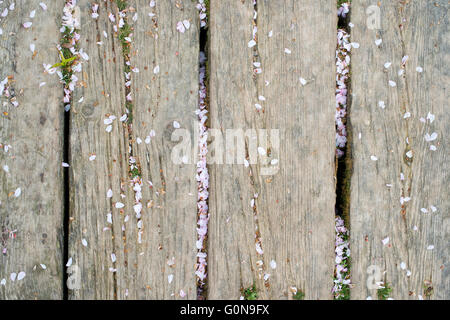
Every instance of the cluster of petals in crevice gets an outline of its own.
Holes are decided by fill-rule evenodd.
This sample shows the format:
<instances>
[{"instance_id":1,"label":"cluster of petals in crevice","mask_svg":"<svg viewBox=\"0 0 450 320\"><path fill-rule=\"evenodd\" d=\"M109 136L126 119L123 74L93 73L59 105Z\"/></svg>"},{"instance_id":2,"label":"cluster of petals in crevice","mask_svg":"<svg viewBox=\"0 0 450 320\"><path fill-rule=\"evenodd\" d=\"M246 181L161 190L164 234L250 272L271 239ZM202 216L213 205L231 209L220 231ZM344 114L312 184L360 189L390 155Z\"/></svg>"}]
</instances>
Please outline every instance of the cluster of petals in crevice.
<instances>
[{"instance_id":1,"label":"cluster of petals in crevice","mask_svg":"<svg viewBox=\"0 0 450 320\"><path fill-rule=\"evenodd\" d=\"M62 43L57 46L61 60L61 69L57 69L56 65L44 64L45 71L50 74L56 73L59 77L61 82L65 84L64 89L64 102L66 111L70 110L70 105L73 92L75 89L79 80L77 74L81 73L82 69L82 65L81 61L88 61L89 57L87 53L82 50L84 49L78 49L78 43L80 39L80 35L78 31L80 27L80 11L78 6L77 8L77 0L67 0L63 9L62 26L59 31L63 34ZM70 57L64 56L64 49L68 49L72 56ZM68 65L64 64L69 58L76 58Z\"/></svg>"},{"instance_id":2,"label":"cluster of petals in crevice","mask_svg":"<svg viewBox=\"0 0 450 320\"><path fill-rule=\"evenodd\" d=\"M207 274L207 264L206 241L208 230L209 213L208 210L208 202L209 174L207 166L207 157L208 149L207 145L208 129L206 124L208 111L207 106L206 67L207 58L205 52L201 51L199 57L199 92L198 109L195 111L198 118L198 150L197 173L196 177L198 190L197 201L197 211L198 215L197 228L197 232L198 236L196 244L197 254L197 261L195 269L198 285L198 297L202 295ZM204 0L198 0L196 7L199 12L200 29L206 30L207 26L207 8Z\"/></svg>"},{"instance_id":3,"label":"cluster of petals in crevice","mask_svg":"<svg viewBox=\"0 0 450 320\"><path fill-rule=\"evenodd\" d=\"M350 42L350 36L345 29L339 28L337 32L337 41L338 43L336 53L336 112L335 116L336 128L336 152L338 157L343 157L347 141L346 115L347 117L347 96L348 92L347 83L349 79L350 65L350 55L349 55L352 45ZM338 15L344 19L349 11L348 4L344 3L338 10Z\"/></svg>"},{"instance_id":4,"label":"cluster of petals in crevice","mask_svg":"<svg viewBox=\"0 0 450 320\"><path fill-rule=\"evenodd\" d=\"M334 295L335 299L341 299L346 297L346 292L348 292L351 282L350 278L349 265L350 256L349 239L348 240L349 234L348 230L345 226L344 221L341 217L336 217L335 222L336 223L335 230L336 234L335 243L335 270L334 285L332 291Z\"/></svg>"},{"instance_id":5,"label":"cluster of petals in crevice","mask_svg":"<svg viewBox=\"0 0 450 320\"><path fill-rule=\"evenodd\" d=\"M347 141L347 130L346 126L348 85L350 70L350 51L353 45L350 41L350 35L344 28L338 28L337 33L336 66L336 153L337 157L343 157ZM349 233L342 218L337 216L335 220L335 264L334 285L332 291L335 299L348 299L351 282L350 277L349 262L350 258L349 237ZM343 3L338 9L338 17L342 18L346 18L350 8L348 3Z\"/></svg>"},{"instance_id":6,"label":"cluster of petals in crevice","mask_svg":"<svg viewBox=\"0 0 450 320\"><path fill-rule=\"evenodd\" d=\"M206 72L206 57L204 52L200 52L199 86L199 107L196 112L199 120L199 158L197 164L197 168L198 198L197 204L198 212L198 218L197 227L198 239L196 245L198 251L197 256L196 275L198 279L199 288L204 287L204 281L206 277L207 255L205 248L205 242L207 234L209 217L207 200L208 198L209 176L206 157L208 151L207 146L208 130L206 126L207 114L208 113L206 100L207 96L207 89L205 84Z\"/></svg>"}]
</instances>

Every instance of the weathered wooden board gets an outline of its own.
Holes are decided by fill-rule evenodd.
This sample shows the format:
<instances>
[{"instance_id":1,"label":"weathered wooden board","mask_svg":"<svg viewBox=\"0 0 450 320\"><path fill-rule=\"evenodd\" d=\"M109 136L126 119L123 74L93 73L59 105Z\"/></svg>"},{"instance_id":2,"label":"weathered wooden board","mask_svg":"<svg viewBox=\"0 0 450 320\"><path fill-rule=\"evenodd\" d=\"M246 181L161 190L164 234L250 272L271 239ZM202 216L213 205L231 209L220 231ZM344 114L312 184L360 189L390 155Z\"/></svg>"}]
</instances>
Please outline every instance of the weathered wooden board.
<instances>
[{"instance_id":1,"label":"weathered wooden board","mask_svg":"<svg viewBox=\"0 0 450 320\"><path fill-rule=\"evenodd\" d=\"M198 12L193 1L188 0L180 1L157 1L155 8L149 8L148 0L130 1L130 6L135 8L138 18L132 25L134 29L131 57L131 65L138 68L140 72L132 74L132 86L134 103L133 120L133 149L135 158L141 169L143 206L141 222L143 226L142 244L136 243L138 283L134 295L140 299L168 299L183 298L182 290L186 294L185 299L197 299L195 270L196 256L197 190L195 153L191 151L194 147L194 136L199 127L195 111L198 107L198 73L199 43ZM190 145L188 164L173 160L172 155L180 154L176 146L182 141ZM176 30L177 21L190 20L190 28L183 33ZM189 137L181 138L180 134L188 133ZM175 128L174 121L180 124L180 129ZM154 12L154 17L148 17L148 12ZM173 279L169 282L169 275Z\"/></svg>"},{"instance_id":2,"label":"weathered wooden board","mask_svg":"<svg viewBox=\"0 0 450 320\"><path fill-rule=\"evenodd\" d=\"M99 2L98 19L91 18L91 1L81 0L78 4L80 11L80 38L79 45L89 56L89 61L83 64L82 76L79 81L86 85L75 89L71 112L70 135L70 211L69 234L69 256L72 260L72 265L68 268L69 278L68 283L70 299L113 299L123 297L128 286L135 282L135 253L133 249L134 239L128 237L128 230L133 228L131 221L125 222L127 216L133 217L133 192L130 186L128 164L129 149L127 124L118 120L126 111L124 64L121 45L113 29L114 24L107 17L111 13L117 17L118 9L114 2ZM104 121L112 115L117 116L112 125L112 131L108 133ZM116 208L117 202L124 203L124 208ZM112 189L112 198L107 197L108 189ZM116 262L112 261L111 254L116 255ZM87 240L87 247L82 244L83 238ZM108 223L107 216L110 212L111 217ZM93 155L97 156L91 161Z\"/></svg>"},{"instance_id":3,"label":"weathered wooden board","mask_svg":"<svg viewBox=\"0 0 450 320\"><path fill-rule=\"evenodd\" d=\"M208 290L210 299L238 299L242 289L256 284L259 297L267 299L286 299L292 297L290 287L296 287L304 292L306 299L331 299L334 256L334 211L335 197L334 164L334 110L336 23L336 3L332 1L303 1L299 3L291 1L257 1L257 45L249 49L249 42L252 38L254 12L253 1L235 1L231 2L211 1L210 22L210 96L211 128L220 130L226 138L226 129L258 129L279 130L279 147L276 141L277 133L267 146L262 137L246 139L246 153L258 146L271 153L270 160L278 160L277 166L263 163L246 165L211 164L209 252L209 269ZM254 62L261 62L262 73L254 77ZM264 254L256 253L256 242L260 243ZM270 166L274 171L274 175L264 175ZM262 110L258 112L254 104L261 104ZM262 279L266 273L271 275L267 280ZM299 78L304 78L307 82L304 86ZM250 202L258 194L254 205ZM265 97L265 101L260 101L259 96ZM228 156L232 150L225 150Z\"/></svg>"},{"instance_id":4,"label":"weathered wooden board","mask_svg":"<svg viewBox=\"0 0 450 320\"><path fill-rule=\"evenodd\" d=\"M11 11L9 1L0 5L0 10L3 14L8 8L8 16L0 18L0 28L3 32L0 36L0 81L10 77L6 86L9 93L19 105L14 107L4 91L0 99L1 107L0 126L0 163L3 168L0 173L0 224L1 232L0 245L2 252L0 259L0 286L0 299L61 299L63 295L63 181L63 173L61 164L63 159L63 126L64 112L62 103L63 95L62 88L56 75L44 74L43 63L52 64L58 61L56 46L59 40L59 27L61 22L62 4L52 3L45 12L37 3L31 5L26 1L15 1L15 7ZM31 28L24 28L24 22L32 22ZM35 44L35 54L30 49L30 44ZM36 10L34 18L30 18L31 10ZM41 82L47 83L40 87Z\"/></svg>"},{"instance_id":5,"label":"weathered wooden board","mask_svg":"<svg viewBox=\"0 0 450 320\"><path fill-rule=\"evenodd\" d=\"M97 20L92 20L89 1L80 1L81 15L81 45L90 57L89 63L85 64L83 78L87 88L77 89L73 105L71 127L71 180L69 257L73 259L71 278L75 281L80 277L79 289L70 290L71 298L130 299L166 299L183 297L196 299L195 263L196 259L196 194L195 165L193 161L188 165L173 164L171 157L172 147L177 143L170 140L174 130L173 121L177 121L192 134L197 128L195 111L198 99L198 14L192 2L186 1L179 9L174 5L180 1L158 2L155 7L149 7L148 1L130 1L127 5L127 19L132 28L131 57L131 84L132 110L128 115L129 127L118 120L126 111L124 61L121 45L113 31L113 24L108 17L109 13L116 14L116 24L119 20L115 3L101 3ZM129 157L136 159L142 179L142 197L137 203L131 180L136 174L129 174ZM176 29L177 21L191 20L191 28L182 35ZM111 133L106 132L103 121L111 115L116 116ZM139 202L144 206L138 217L133 207ZM116 201L125 204L121 210L115 207ZM112 211L112 224L107 223L107 215ZM114 193L110 200L106 195L109 188ZM91 154L96 154L95 161L88 161ZM87 239L88 246L82 246L82 239ZM111 262L112 252L118 261ZM173 281L168 281L169 275L173 275ZM103 37L103 29L109 37ZM152 18L147 13L155 13Z\"/></svg>"},{"instance_id":6,"label":"weathered wooden board","mask_svg":"<svg viewBox=\"0 0 450 320\"><path fill-rule=\"evenodd\" d=\"M380 1L380 15L375 7L369 9L371 19L367 20L366 9L372 5L372 1L354 1L352 5L352 41L359 43L361 47L352 50L352 81L353 92L350 117L353 128L353 154L354 170L351 182L351 234L353 299L377 298L377 290L367 287L377 279L376 271L382 272L379 280L387 282L392 289L391 297L395 299L416 299L421 298L448 299L450 290L448 238L449 230L448 154L444 140L449 135L446 85L449 81L447 66L449 62L448 1ZM370 29L377 17L381 19L381 29ZM437 132L437 139L429 142L425 140L425 135ZM374 42L377 38L383 41L378 47ZM379 107L379 101L384 101L385 109ZM428 113L435 115L435 120L431 121ZM402 60L405 55L409 57L402 66ZM430 150L431 144L437 147L435 152ZM387 69L384 65L387 61L392 63ZM406 154L411 151L412 159Z\"/></svg>"}]
</instances>

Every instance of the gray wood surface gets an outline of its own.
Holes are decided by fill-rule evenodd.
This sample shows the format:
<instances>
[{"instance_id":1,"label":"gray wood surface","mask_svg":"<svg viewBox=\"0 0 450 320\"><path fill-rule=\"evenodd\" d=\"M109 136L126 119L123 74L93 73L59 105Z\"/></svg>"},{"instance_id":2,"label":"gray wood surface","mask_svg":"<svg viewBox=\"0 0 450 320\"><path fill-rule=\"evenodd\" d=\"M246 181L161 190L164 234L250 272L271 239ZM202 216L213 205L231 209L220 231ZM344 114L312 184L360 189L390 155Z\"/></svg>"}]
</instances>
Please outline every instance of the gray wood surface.
<instances>
[{"instance_id":1,"label":"gray wood surface","mask_svg":"<svg viewBox=\"0 0 450 320\"><path fill-rule=\"evenodd\" d=\"M447 105L448 97L446 90L449 80L447 69L449 60L448 1L384 1L380 8L381 29L368 29L365 9L371 5L372 1L353 1L351 21L356 25L352 30L352 41L360 44L360 48L352 50L352 84L353 92L350 117L353 128L353 162L354 171L351 183L351 218L352 281L354 285L351 294L353 299L377 298L377 291L368 289L367 282L372 283L377 278L373 273L376 267L381 273L380 280L388 283L392 290L390 297L396 299L448 299L450 280L448 266L449 209L448 176L448 156L445 139L449 134ZM425 135L437 132L437 139L428 143L425 139ZM426 118L429 112L436 117L433 122ZM375 43L376 38L382 38L382 43L378 47ZM379 101L385 101L385 109L378 107ZM389 86L389 80L397 82L395 87ZM405 55L409 57L402 67L402 59ZM388 69L383 66L386 62L392 63ZM436 146L436 151L429 150L431 145ZM423 72L417 72L417 67L423 68ZM406 154L412 150L412 159ZM403 118L408 111L411 117ZM371 160L371 156L375 156L377 160ZM401 197L406 198L401 205ZM423 207L428 213L421 212ZM431 206L437 209L434 213Z\"/></svg>"},{"instance_id":2,"label":"gray wood surface","mask_svg":"<svg viewBox=\"0 0 450 320\"><path fill-rule=\"evenodd\" d=\"M0 199L0 249L0 280L5 279L4 285L0 285L0 299L62 299L62 285L63 267L62 263L63 247L63 174L61 163L63 159L63 119L64 115L62 86L59 82L57 76L44 73L43 63L53 64L59 61L56 46L59 41L59 27L61 22L62 4L53 4L44 12L37 3L31 5L26 1L15 1L15 8L11 11L9 1L0 5L0 11L8 10L7 17L0 17L0 27L4 33L0 37L0 82L8 77L7 91L15 98L8 97L4 91L0 98ZM23 28L24 22L33 22L30 28ZM29 18L31 10L37 10L34 18ZM30 48L32 42L35 46L34 55ZM12 105L13 101L18 103L17 108ZM41 82L47 83L40 87Z\"/></svg>"},{"instance_id":3,"label":"gray wood surface","mask_svg":"<svg viewBox=\"0 0 450 320\"><path fill-rule=\"evenodd\" d=\"M281 2L257 1L257 46L249 49L248 44L252 37L254 10L252 1L211 1L210 22L211 41L210 64L210 95L211 127L219 130L226 136L226 129L278 129L280 144L270 138L270 144L264 146L264 139L258 138L257 145L271 151L270 160L279 159L279 170L274 175L263 175L261 170L270 165L259 163L248 166L211 164L209 254L209 299L239 299L242 289L256 284L259 297L267 299L286 299L292 297L290 287L296 287L304 292L307 299L331 299L334 254L334 205L335 201L334 174L334 109L336 25L336 3L327 1ZM261 62L262 73L253 78L253 61ZM251 138L246 140L246 149L251 149L255 141ZM256 242L262 246L263 254L256 253ZM261 104L263 110L256 112L255 103ZM308 81L305 85L300 84L300 76ZM250 202L258 194L254 207ZM259 101L258 96L264 96L266 101ZM274 270L272 260L277 264ZM272 37L267 36L272 30Z\"/></svg>"},{"instance_id":4,"label":"gray wood surface","mask_svg":"<svg viewBox=\"0 0 450 320\"><path fill-rule=\"evenodd\" d=\"M72 265L68 268L69 278L69 299L112 299L123 297L126 289L134 283L134 267L135 261L134 250L130 251L128 230L132 228L132 222L124 222L127 216L133 217L133 192L130 185L128 158L128 130L125 122L119 122L120 118L126 111L124 64L121 45L113 29L113 24L108 17L109 13L117 15L117 7L114 2L100 2L99 16L95 21L91 16L91 3L87 0L78 1L81 22L79 46L89 55L89 61L83 65L80 87L75 89L71 112L70 135L70 210L69 233L69 256L72 260ZM112 115L116 117L112 124L112 130L109 134L103 121ZM124 203L124 208L116 208L116 202ZM107 193L110 188L114 194L108 199ZM116 254L116 262L112 261L111 254ZM87 240L87 247L82 244L83 238ZM106 218L111 213L111 224ZM89 160L92 155L96 156L94 160ZM103 31L107 33L107 38L103 35ZM102 45L97 44L101 40Z\"/></svg>"},{"instance_id":5,"label":"gray wood surface","mask_svg":"<svg viewBox=\"0 0 450 320\"><path fill-rule=\"evenodd\" d=\"M198 107L198 75L199 41L198 12L193 1L157 1L154 9L150 10L147 0L130 1L130 6L135 8L139 18L132 25L134 29L131 59L131 65L139 68L139 73L132 73L132 88L134 100L133 125L133 151L142 173L142 201L143 206L141 222L143 226L142 243L134 242L137 257L136 266L138 282L136 286L136 299L197 299L195 270L196 256L197 191L196 172L196 154L190 150L189 163L177 163L172 160L172 152L181 141L174 124L174 120L180 125L180 129L188 133L191 138L182 138L194 149L194 135L198 128L198 123L195 111ZM176 30L177 22L184 20L190 21L190 27L183 33ZM155 12L155 16L151 19L146 12ZM150 143L145 142L150 136ZM148 289L144 288L143 284L148 285Z\"/></svg>"},{"instance_id":6,"label":"gray wood surface","mask_svg":"<svg viewBox=\"0 0 450 320\"><path fill-rule=\"evenodd\" d=\"M122 49L108 17L110 12L116 13L117 7L112 3L100 3L98 21L91 19L89 1L81 1L81 45L90 57L82 76L87 87L76 91L72 112L71 131L71 186L70 256L81 278L80 289L70 290L72 298L129 299L147 299L196 298L195 264L196 260L196 195L195 164L184 165L174 164L171 158L172 149L177 143L170 140L174 130L173 121L177 121L192 134L197 128L195 111L198 99L198 14L193 3L187 2L179 9L174 2L159 2L152 9L146 1L132 1L128 3L127 19L132 28L131 56L131 95L134 101L126 122L120 122L119 118L126 113L125 81ZM134 174L129 174L129 157L136 159L141 178L142 200L135 202ZM188 19L192 25L183 35L176 30L177 21ZM111 115L117 116L111 132L107 134L103 120ZM139 217L133 208L138 202L144 206ZM110 199L105 195L110 187L114 196ZM108 212L112 212L112 224L107 224ZM115 202L122 202L124 206L121 210L115 207ZM91 154L97 155L95 161L88 161ZM82 246L82 238L88 241L88 247ZM118 260L113 263L111 258L113 252ZM103 29L107 32L108 38L103 37ZM76 102L83 96L83 103ZM156 13L150 18L148 12ZM150 136L150 144L145 140ZM169 276L174 276L169 284Z\"/></svg>"}]
</instances>

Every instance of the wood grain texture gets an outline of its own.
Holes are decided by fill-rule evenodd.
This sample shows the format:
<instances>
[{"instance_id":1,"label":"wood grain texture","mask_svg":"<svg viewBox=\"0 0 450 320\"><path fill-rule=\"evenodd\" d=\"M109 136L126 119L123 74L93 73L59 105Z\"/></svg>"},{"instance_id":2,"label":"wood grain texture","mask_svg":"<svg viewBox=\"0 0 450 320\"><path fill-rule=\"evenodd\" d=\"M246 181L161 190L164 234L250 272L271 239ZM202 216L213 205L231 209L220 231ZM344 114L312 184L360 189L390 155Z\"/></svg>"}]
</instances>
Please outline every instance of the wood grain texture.
<instances>
[{"instance_id":1,"label":"wood grain texture","mask_svg":"<svg viewBox=\"0 0 450 320\"><path fill-rule=\"evenodd\" d=\"M390 296L395 299L417 299L421 296L426 299L448 299L450 290L448 238L449 232L448 154L445 138L449 135L446 87L449 81L447 67L449 60L448 1L381 1L381 29L367 29L365 9L371 5L372 1L353 1L351 21L356 25L352 30L352 41L360 43L360 49L352 49L352 84L353 92L350 117L353 128L353 151L354 171L351 183L351 222L352 280L354 287L351 292L352 299L364 299L369 296L376 300L377 291L368 289L367 282L373 282L366 270L372 265L377 266L382 273L381 280L388 282L393 291ZM427 142L424 137L435 132L439 135L435 141ZM433 122L426 119L429 112L436 116ZM375 42L376 38L382 38L382 43L378 48ZM385 110L378 106L378 101L385 101ZM403 67L402 59L405 55L409 57ZM389 80L397 82L395 87L389 86ZM436 145L437 151L430 151L430 145ZM401 197L412 199L401 204ZM383 66L386 62L393 63L388 69ZM381 242L388 237L390 242L385 245ZM405 155L412 150L412 159ZM403 118L406 112L412 115L408 118ZM437 207L437 212L432 212L431 206ZM377 161L370 160L372 155L377 157ZM415 71L420 66L424 72ZM424 207L429 213L420 212ZM434 250L426 250L430 246L434 246ZM412 273L408 278L407 269ZM402 261L406 268L402 270Z\"/></svg>"},{"instance_id":2,"label":"wood grain texture","mask_svg":"<svg viewBox=\"0 0 450 320\"><path fill-rule=\"evenodd\" d=\"M70 134L70 211L69 234L69 258L72 258L72 266L68 267L69 279L69 299L112 299L124 297L128 287L135 283L135 260L134 251L129 252L130 247L128 233L134 226L132 221L125 222L126 216L133 217L133 192L131 188L128 166L129 147L127 124L118 120L126 111L124 64L121 45L113 29L113 24L107 16L111 13L117 16L118 9L114 2L99 2L98 19L91 18L91 2L87 0L78 1L81 22L79 46L89 55L89 61L84 63L80 84L86 84L75 89L71 113ZM112 122L112 131L108 134L104 122L111 114L118 118ZM124 207L120 209L114 205L118 202L124 203ZM107 192L110 188L113 193L112 199L107 197ZM107 213L111 213L112 224L107 221ZM114 252L117 260L113 263L111 256ZM86 247L82 245L83 238L88 242ZM91 155L97 156L94 161L89 160ZM107 38L103 35L103 31L107 33ZM97 41L102 41L102 45L98 45ZM118 270L113 273L110 268ZM79 102L82 96L84 101Z\"/></svg>"},{"instance_id":3,"label":"wood grain texture","mask_svg":"<svg viewBox=\"0 0 450 320\"><path fill-rule=\"evenodd\" d=\"M197 299L195 270L196 256L197 191L196 172L196 157L194 139L195 133L198 129L198 123L195 111L198 107L198 77L199 41L198 12L193 1L188 0L180 1L157 1L155 6L151 11L146 0L130 1L130 6L135 8L138 18L132 25L134 29L131 59L131 64L139 69L139 73L132 73L132 86L134 101L133 124L133 151L142 173L142 200L143 208L141 221L143 228L142 243L135 243L135 250L139 253L137 261L137 276L139 280L134 295L140 299ZM192 148L189 152L189 163L174 163L172 159L172 151L178 154L176 147L182 140ZM183 33L176 30L177 21L190 20L190 28ZM182 130L188 133L190 137L180 138L174 126L174 121L178 122ZM156 16L149 18L147 12L154 12ZM185 293L185 297L180 296L181 289ZM169 283L168 276L173 276L173 280ZM151 136L149 144L144 140ZM173 266L168 264L169 260L174 262ZM144 284L149 286L149 290L144 288ZM155 135L150 134L153 129Z\"/></svg>"},{"instance_id":4,"label":"wood grain texture","mask_svg":"<svg viewBox=\"0 0 450 320\"><path fill-rule=\"evenodd\" d=\"M58 61L56 46L59 40L59 27L61 20L62 4L50 4L47 11L41 10L37 3L32 5L25 1L15 1L15 9L9 11L8 16L0 18L0 28L4 31L0 38L0 81L10 76L8 90L19 104L17 108L12 105L9 98L4 94L0 98L2 115L0 117L0 165L9 167L9 173L3 168L0 173L0 224L1 232L0 245L2 252L0 259L0 280L6 279L5 285L0 285L0 299L61 299L63 294L62 278L63 272L62 256L63 251L63 175L61 163L63 159L63 92L56 76L44 73L43 63L52 64ZM25 271L25 279L12 281L9 275ZM32 28L24 29L23 23L32 20ZM28 18L33 8L37 12L33 19ZM30 43L35 43L35 56L30 49ZM21 193L17 198L13 192L21 187ZM2 13L9 3L2 3L0 7ZM40 87L40 82L47 82L44 86ZM44 264L46 269L41 268L40 264Z\"/></svg>"},{"instance_id":5,"label":"wood grain texture","mask_svg":"<svg viewBox=\"0 0 450 320\"><path fill-rule=\"evenodd\" d=\"M157 2L156 7L150 8L147 1L128 1L127 19L132 28L131 68L139 73L131 72L131 95L134 99L128 127L118 120L126 111L124 64L121 45L113 31L113 24L107 19L110 12L116 14L117 7L113 2L101 3L97 20L91 19L89 1L80 1L82 24L80 45L91 56L82 75L87 87L76 90L71 126L71 196L70 247L69 254L76 266L72 272L81 275L80 289L70 290L71 298L96 299L163 299L180 298L181 289L189 299L196 299L195 263L196 259L196 195L195 164L185 165L172 164L171 149L177 143L170 140L175 119L192 134L197 128L195 111L198 99L198 14L192 2L186 1L182 9L176 7L174 2ZM134 211L135 199L128 162L130 155L136 159L142 179L142 203L144 207L139 218ZM192 21L191 29L182 35L176 29L176 22L185 19ZM111 133L106 133L103 120L112 115L116 116ZM156 134L148 145L145 141L152 129ZM112 200L105 197L109 187L113 192ZM118 200L125 205L121 210L114 207ZM112 212L112 224L107 223L106 214ZM91 154L97 155L94 161L87 160ZM82 246L82 239L87 239L88 247ZM112 263L111 253L116 255L117 261ZM174 277L171 284L167 279L171 273ZM148 16L149 11L156 13L153 18ZM168 262L173 258L175 263L169 267ZM154 72L156 65L161 69L158 73ZM77 103L80 97L84 97L83 103ZM103 29L109 37L104 39ZM136 13L138 19L131 19ZM103 45L96 44L101 40Z\"/></svg>"},{"instance_id":6,"label":"wood grain texture","mask_svg":"<svg viewBox=\"0 0 450 320\"><path fill-rule=\"evenodd\" d=\"M255 143L270 152L269 160L279 159L278 170L272 175L263 175L263 169L271 166L260 161L247 167L243 165L211 165L209 253L209 299L238 299L242 289L256 284L259 297L265 299L285 299L293 297L289 287L294 286L303 291L306 299L331 299L333 264L335 184L334 179L334 99L335 73L334 62L336 38L336 3L332 1L304 1L300 4L292 1L257 1L258 42L256 48L249 48L248 43L252 38L254 9L251 1L236 1L230 2L211 1L210 22L211 47L210 56L210 97L211 127L220 130L226 139L226 129L269 129L279 129L279 148L275 138L266 144L262 137L246 137L246 150L255 149ZM253 61L261 62L262 73L253 78ZM255 235L260 236L263 254L257 254ZM256 112L255 103L260 103L264 111ZM308 81L303 87L299 80L300 76ZM253 209L250 201L258 194ZM271 260L276 261L276 270L271 267ZM258 96L264 96L266 101L259 101ZM270 274L267 281L262 278ZM285 47L292 53L285 53Z\"/></svg>"}]
</instances>

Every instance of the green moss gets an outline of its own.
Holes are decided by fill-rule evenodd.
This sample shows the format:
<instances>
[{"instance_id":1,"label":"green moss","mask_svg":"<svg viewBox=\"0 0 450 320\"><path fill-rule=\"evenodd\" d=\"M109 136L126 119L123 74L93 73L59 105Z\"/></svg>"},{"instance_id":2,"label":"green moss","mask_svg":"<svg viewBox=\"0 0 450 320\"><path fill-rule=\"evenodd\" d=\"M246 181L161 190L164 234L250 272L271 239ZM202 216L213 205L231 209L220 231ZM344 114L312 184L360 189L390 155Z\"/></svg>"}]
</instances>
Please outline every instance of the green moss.
<instances>
[{"instance_id":1,"label":"green moss","mask_svg":"<svg viewBox=\"0 0 450 320\"><path fill-rule=\"evenodd\" d=\"M379 300L387 300L392 291L392 289L386 281L384 288L381 288L377 290L377 295Z\"/></svg>"},{"instance_id":2,"label":"green moss","mask_svg":"<svg viewBox=\"0 0 450 320\"><path fill-rule=\"evenodd\" d=\"M206 10L207 22L209 22L210 5L210 1L209 0L205 0L204 2L206 7Z\"/></svg>"},{"instance_id":3,"label":"green moss","mask_svg":"<svg viewBox=\"0 0 450 320\"><path fill-rule=\"evenodd\" d=\"M350 300L350 286L348 285L343 285L339 296L334 300Z\"/></svg>"},{"instance_id":4,"label":"green moss","mask_svg":"<svg viewBox=\"0 0 450 320\"><path fill-rule=\"evenodd\" d=\"M248 288L243 291L243 295L245 300L256 300L258 297L258 295L255 284L253 286Z\"/></svg>"},{"instance_id":5,"label":"green moss","mask_svg":"<svg viewBox=\"0 0 450 320\"><path fill-rule=\"evenodd\" d=\"M137 176L141 177L141 173L139 169L140 168L135 167L134 168L130 170L130 174L132 177L136 177Z\"/></svg>"},{"instance_id":6,"label":"green moss","mask_svg":"<svg viewBox=\"0 0 450 320\"><path fill-rule=\"evenodd\" d=\"M124 72L129 73L131 71L131 67L127 64L125 64L124 68Z\"/></svg>"},{"instance_id":7,"label":"green moss","mask_svg":"<svg viewBox=\"0 0 450 320\"><path fill-rule=\"evenodd\" d=\"M126 22L125 22L122 28L119 29L118 37L120 41L121 42L123 55L124 55L128 56L130 53L130 43L126 41L126 37L127 37L131 34L132 30L132 27Z\"/></svg>"},{"instance_id":8,"label":"green moss","mask_svg":"<svg viewBox=\"0 0 450 320\"><path fill-rule=\"evenodd\" d=\"M121 43L122 47L123 55L127 55L128 56L130 52L130 44L124 39L130 35L132 31L132 27L127 23L126 19L124 19L124 25L119 29L118 33L118 37ZM127 2L124 0L116 0L116 3L120 12L127 8Z\"/></svg>"},{"instance_id":9,"label":"green moss","mask_svg":"<svg viewBox=\"0 0 450 320\"><path fill-rule=\"evenodd\" d=\"M126 104L126 108L128 111L128 118L127 120L128 124L132 124L133 118L133 104L131 102L127 101Z\"/></svg>"},{"instance_id":10,"label":"green moss","mask_svg":"<svg viewBox=\"0 0 450 320\"><path fill-rule=\"evenodd\" d=\"M61 47L62 45L62 50L65 56L67 57L72 54L68 48L65 48L66 45L71 43L72 35L70 28L66 27L65 28L63 34L62 32L62 37L60 41Z\"/></svg>"},{"instance_id":11,"label":"green moss","mask_svg":"<svg viewBox=\"0 0 450 320\"><path fill-rule=\"evenodd\" d=\"M298 300L304 300L305 296L305 293L303 291L299 290L298 289L295 295L293 295L293 299Z\"/></svg>"},{"instance_id":12,"label":"green moss","mask_svg":"<svg viewBox=\"0 0 450 320\"><path fill-rule=\"evenodd\" d=\"M125 0L116 0L116 4L117 4L119 10L122 11L126 9L127 5L127 1Z\"/></svg>"}]
</instances>

